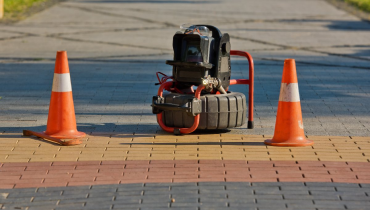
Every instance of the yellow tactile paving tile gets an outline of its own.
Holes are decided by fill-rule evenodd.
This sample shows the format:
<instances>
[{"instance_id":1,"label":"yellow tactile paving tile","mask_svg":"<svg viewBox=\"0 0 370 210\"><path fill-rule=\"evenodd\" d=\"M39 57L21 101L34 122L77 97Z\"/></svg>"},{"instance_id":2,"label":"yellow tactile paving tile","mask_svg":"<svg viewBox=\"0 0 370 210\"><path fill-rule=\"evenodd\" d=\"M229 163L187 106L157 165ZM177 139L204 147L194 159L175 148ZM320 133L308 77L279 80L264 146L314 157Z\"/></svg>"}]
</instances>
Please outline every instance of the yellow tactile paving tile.
<instances>
[{"instance_id":1,"label":"yellow tactile paving tile","mask_svg":"<svg viewBox=\"0 0 370 210\"><path fill-rule=\"evenodd\" d=\"M308 137L316 143L313 146L305 147L277 147L267 146L263 143L265 139L271 138L271 136L253 135L225 134L199 134L179 136L169 135L140 134L136 135L128 134L92 134L86 137L80 145L65 147L61 146L38 139L29 137L24 137L17 133L13 134L0 134L0 162L32 162L55 161L80 161L103 160L198 160L202 159L207 160L259 160L268 161L289 160L330 161L345 161L368 162L370 157L370 138L364 137L320 136L310 136Z\"/></svg>"}]
</instances>

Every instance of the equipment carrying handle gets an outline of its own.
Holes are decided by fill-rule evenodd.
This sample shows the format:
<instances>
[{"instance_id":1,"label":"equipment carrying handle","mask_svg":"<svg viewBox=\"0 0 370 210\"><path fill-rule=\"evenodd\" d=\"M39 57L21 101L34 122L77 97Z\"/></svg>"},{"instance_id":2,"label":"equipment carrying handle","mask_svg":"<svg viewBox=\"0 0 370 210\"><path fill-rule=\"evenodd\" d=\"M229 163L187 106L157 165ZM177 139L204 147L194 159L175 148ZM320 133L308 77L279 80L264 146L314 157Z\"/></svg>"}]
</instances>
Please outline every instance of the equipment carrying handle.
<instances>
[{"instance_id":1,"label":"equipment carrying handle","mask_svg":"<svg viewBox=\"0 0 370 210\"><path fill-rule=\"evenodd\" d=\"M200 117L200 115L198 114L194 117L194 121L193 125L189 128L181 128L169 127L164 124L162 119L163 115L163 112L161 112L157 114L157 123L159 124L161 128L167 132L178 134L187 134L191 133L197 129L199 125ZM169 88L173 85L173 81L169 81L162 84L161 85L159 88L158 92L158 96L161 97L163 96L163 91L164 89L169 90ZM199 100L200 98L201 91L205 88L203 85L200 85L196 90L195 94L195 98Z\"/></svg>"},{"instance_id":2,"label":"equipment carrying handle","mask_svg":"<svg viewBox=\"0 0 370 210\"><path fill-rule=\"evenodd\" d=\"M253 117L254 97L254 65L252 56L247 52L243 51L234 50L230 50L230 55L235 55L245 57L248 59L249 65L249 79L236 79L230 80L230 85L242 84L246 84L249 85L249 93L248 101L249 99L248 108L248 128L253 130L254 126Z\"/></svg>"}]
</instances>

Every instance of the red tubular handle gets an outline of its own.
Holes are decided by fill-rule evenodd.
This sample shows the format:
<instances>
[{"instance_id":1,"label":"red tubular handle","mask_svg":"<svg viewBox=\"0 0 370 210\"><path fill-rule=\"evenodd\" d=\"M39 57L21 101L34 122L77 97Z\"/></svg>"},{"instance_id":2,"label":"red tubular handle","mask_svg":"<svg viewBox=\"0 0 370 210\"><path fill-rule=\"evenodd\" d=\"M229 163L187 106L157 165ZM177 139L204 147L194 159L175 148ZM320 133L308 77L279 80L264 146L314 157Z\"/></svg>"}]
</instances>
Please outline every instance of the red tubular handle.
<instances>
[{"instance_id":1,"label":"red tubular handle","mask_svg":"<svg viewBox=\"0 0 370 210\"><path fill-rule=\"evenodd\" d=\"M166 89L164 90L169 90L169 88L173 85L173 81L169 81L169 82L162 83L159 88L158 91L157 95L161 97L163 96L163 90Z\"/></svg>"},{"instance_id":2,"label":"red tubular handle","mask_svg":"<svg viewBox=\"0 0 370 210\"><path fill-rule=\"evenodd\" d=\"M242 79L230 80L230 85L243 84L248 84L249 86L249 95L248 114L248 128L253 128L254 126L253 121L253 117L254 97L254 65L252 56L247 52L234 50L230 50L230 55L234 55L246 57L248 59L249 65L249 79Z\"/></svg>"},{"instance_id":3,"label":"red tubular handle","mask_svg":"<svg viewBox=\"0 0 370 210\"><path fill-rule=\"evenodd\" d=\"M163 113L159 113L158 115L157 113L157 122L160 126L161 128L167 132L173 133L175 129L179 129L181 134L187 134L191 133L197 129L199 125L200 118L200 114L199 114L194 117L194 121L193 125L189 128L181 128L169 127L164 124L162 119L163 117ZM168 82L166 82L161 85L158 91L158 96L162 97L163 95L163 91L164 89L168 90L173 84L172 80ZM199 85L195 93L195 97L200 100L200 96L201 92L205 87L203 85Z\"/></svg>"},{"instance_id":4,"label":"red tubular handle","mask_svg":"<svg viewBox=\"0 0 370 210\"><path fill-rule=\"evenodd\" d=\"M248 84L249 86L249 80L247 79L234 79L230 80L230 85L244 84Z\"/></svg>"}]
</instances>

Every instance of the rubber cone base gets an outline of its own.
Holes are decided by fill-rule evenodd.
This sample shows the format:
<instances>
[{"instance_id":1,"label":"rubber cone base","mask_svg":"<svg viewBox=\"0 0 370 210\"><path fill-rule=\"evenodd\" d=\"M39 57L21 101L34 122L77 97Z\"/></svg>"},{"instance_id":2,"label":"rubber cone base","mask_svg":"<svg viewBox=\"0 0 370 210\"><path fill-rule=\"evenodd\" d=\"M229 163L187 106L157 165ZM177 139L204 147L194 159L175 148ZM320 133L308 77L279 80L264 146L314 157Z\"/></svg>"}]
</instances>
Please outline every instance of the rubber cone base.
<instances>
[{"instance_id":1,"label":"rubber cone base","mask_svg":"<svg viewBox=\"0 0 370 210\"><path fill-rule=\"evenodd\" d=\"M292 147L309 146L313 145L314 143L313 141L306 139L302 141L293 141L289 142L289 141L280 142L276 142L272 139L268 139L263 142L267 145L274 146L281 146Z\"/></svg>"},{"instance_id":2,"label":"rubber cone base","mask_svg":"<svg viewBox=\"0 0 370 210\"><path fill-rule=\"evenodd\" d=\"M71 139L82 138L86 136L86 133L77 131L67 132L64 131L62 132L51 134L49 134L45 132L43 132L44 134L54 138L61 139Z\"/></svg>"},{"instance_id":3,"label":"rubber cone base","mask_svg":"<svg viewBox=\"0 0 370 210\"><path fill-rule=\"evenodd\" d=\"M59 144L63 146L67 146L78 145L82 143L81 138L69 139L58 139L45 134L44 132L36 132L28 130L23 130L23 135L26 136L36 136L48 141Z\"/></svg>"}]
</instances>

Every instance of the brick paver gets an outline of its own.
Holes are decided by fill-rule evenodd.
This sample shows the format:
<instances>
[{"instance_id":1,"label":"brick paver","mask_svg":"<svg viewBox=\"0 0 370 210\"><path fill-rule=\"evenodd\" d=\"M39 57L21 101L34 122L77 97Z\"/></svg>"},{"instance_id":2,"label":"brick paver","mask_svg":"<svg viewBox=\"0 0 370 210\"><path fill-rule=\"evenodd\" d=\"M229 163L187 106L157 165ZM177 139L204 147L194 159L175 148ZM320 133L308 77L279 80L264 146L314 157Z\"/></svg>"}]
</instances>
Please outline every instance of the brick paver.
<instances>
[{"instance_id":1,"label":"brick paver","mask_svg":"<svg viewBox=\"0 0 370 210\"><path fill-rule=\"evenodd\" d=\"M55 144L29 137L23 137L19 134L1 134L0 145L0 162L36 162L45 161L49 162L62 161L86 161L123 160L205 160L209 159L214 160L242 160L249 161L253 160L276 161L282 160L297 161L332 161L355 162L368 162L370 154L370 139L366 137L314 136L307 137L316 143L309 147L275 147L267 146L262 142L272 136L231 134L213 134L197 135L197 134L182 136L148 134L130 135L102 133L96 135L93 133L84 139L83 143L79 145L71 147L66 147L55 145Z\"/></svg>"},{"instance_id":2,"label":"brick paver","mask_svg":"<svg viewBox=\"0 0 370 210\"><path fill-rule=\"evenodd\" d=\"M0 169L0 188L8 189L15 188L46 187L87 185L116 184L137 183L184 182L239 182L243 181L248 182L330 182L353 183L370 183L370 166L368 162L344 162L332 161L328 162L320 161L249 161L235 160L231 161L223 160L196 160L192 161L186 160L172 160L128 161L97 161L91 162L87 161L71 162L14 163L4 163Z\"/></svg>"},{"instance_id":3,"label":"brick paver","mask_svg":"<svg viewBox=\"0 0 370 210\"><path fill-rule=\"evenodd\" d=\"M231 134L190 135L186 136L160 135L148 135L144 136L107 134L100 136L89 135L81 145L70 147L62 147L34 138L24 137L14 134L12 138L4 138L0 141L3 148L9 148L0 152L4 159L0 168L1 180L0 188L15 188L115 184L133 183L170 182L235 182L239 181L254 182L333 182L356 183L370 183L370 177L369 156L370 140L362 137L338 137L310 136L315 142L314 146L293 148L287 147L275 147L267 146L262 142L269 137Z\"/></svg>"}]
</instances>

